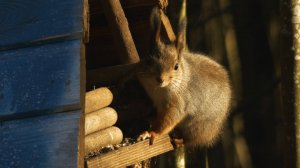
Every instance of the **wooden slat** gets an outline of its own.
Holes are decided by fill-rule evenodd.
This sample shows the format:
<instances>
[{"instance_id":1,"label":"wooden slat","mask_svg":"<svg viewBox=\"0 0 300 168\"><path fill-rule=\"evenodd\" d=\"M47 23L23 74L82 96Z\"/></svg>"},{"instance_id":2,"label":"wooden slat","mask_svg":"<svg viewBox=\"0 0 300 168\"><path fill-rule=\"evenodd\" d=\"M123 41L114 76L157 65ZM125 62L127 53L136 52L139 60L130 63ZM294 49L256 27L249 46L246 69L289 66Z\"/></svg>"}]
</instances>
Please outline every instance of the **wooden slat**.
<instances>
[{"instance_id":1,"label":"wooden slat","mask_svg":"<svg viewBox=\"0 0 300 168\"><path fill-rule=\"evenodd\" d=\"M6 121L1 123L0 128L0 167L38 167L42 168L65 167L77 167L78 159L84 159L82 158L78 158L78 137L79 131L80 111L73 111L75 112L61 113L19 120Z\"/></svg>"},{"instance_id":2,"label":"wooden slat","mask_svg":"<svg viewBox=\"0 0 300 168\"><path fill-rule=\"evenodd\" d=\"M21 113L43 113L45 109L48 112L60 110L61 111L79 109L80 105L80 40L73 40L64 42L40 46L0 52L0 121L6 116L15 115ZM64 109L65 106L68 109Z\"/></svg>"},{"instance_id":3,"label":"wooden slat","mask_svg":"<svg viewBox=\"0 0 300 168\"><path fill-rule=\"evenodd\" d=\"M151 145L149 145L149 140L142 141L138 143L129 146L123 147L115 151L109 152L109 153L98 156L87 161L87 164L88 168L119 168L131 165L135 163L158 155L169 151L173 150L173 147L171 143L170 144L170 139L168 135L164 135L156 138L154 143Z\"/></svg>"},{"instance_id":4,"label":"wooden slat","mask_svg":"<svg viewBox=\"0 0 300 168\"><path fill-rule=\"evenodd\" d=\"M82 0L68 0L60 1L62 0L41 1L43 0L37 1L15 0L14 1L0 0L0 17L1 15L0 24L0 50L13 47L14 45L21 46L22 43L26 43L28 46L28 42L35 41L42 41L43 39L47 40L47 39L62 35L72 36L75 33L82 32Z\"/></svg>"}]
</instances>

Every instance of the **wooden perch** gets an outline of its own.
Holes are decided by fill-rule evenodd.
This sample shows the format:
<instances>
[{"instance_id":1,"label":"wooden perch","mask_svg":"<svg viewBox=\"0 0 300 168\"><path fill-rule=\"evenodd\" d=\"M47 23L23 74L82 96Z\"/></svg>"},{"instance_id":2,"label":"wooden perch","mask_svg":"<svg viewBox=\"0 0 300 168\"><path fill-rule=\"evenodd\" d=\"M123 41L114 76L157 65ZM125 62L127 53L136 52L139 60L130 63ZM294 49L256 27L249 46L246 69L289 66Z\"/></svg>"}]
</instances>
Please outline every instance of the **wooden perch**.
<instances>
[{"instance_id":1,"label":"wooden perch","mask_svg":"<svg viewBox=\"0 0 300 168\"><path fill-rule=\"evenodd\" d=\"M120 57L121 62L126 64L127 63L134 63L139 61L139 56L133 40L132 37L131 33L128 26L128 23L121 5L119 0L101 0L101 3L103 7L106 18L107 18L109 27L112 31L113 38L116 46L117 47L116 49Z\"/></svg>"},{"instance_id":2,"label":"wooden perch","mask_svg":"<svg viewBox=\"0 0 300 168\"><path fill-rule=\"evenodd\" d=\"M113 96L111 92L108 88L102 87L86 93L85 100L85 113L89 113L100 109L107 106L112 102Z\"/></svg>"},{"instance_id":3,"label":"wooden perch","mask_svg":"<svg viewBox=\"0 0 300 168\"><path fill-rule=\"evenodd\" d=\"M163 153L170 151L174 149L170 141L170 139L168 135L163 135L161 136L156 138L153 144L149 146L149 140L145 140L132 145L123 147L117 150L87 160L87 164L89 168L123 168L123 167L131 165L140 161L145 160Z\"/></svg>"},{"instance_id":4,"label":"wooden perch","mask_svg":"<svg viewBox=\"0 0 300 168\"><path fill-rule=\"evenodd\" d=\"M85 138L85 155L92 151L98 150L102 147L112 144L117 144L122 142L123 136L122 131L118 128L113 126L96 132L88 135Z\"/></svg>"},{"instance_id":5,"label":"wooden perch","mask_svg":"<svg viewBox=\"0 0 300 168\"><path fill-rule=\"evenodd\" d=\"M117 117L117 112L113 109L109 107L107 107L102 109L86 114L85 119L85 135L87 135L89 134L100 130L111 126L115 124L117 120L118 116Z\"/></svg>"}]
</instances>

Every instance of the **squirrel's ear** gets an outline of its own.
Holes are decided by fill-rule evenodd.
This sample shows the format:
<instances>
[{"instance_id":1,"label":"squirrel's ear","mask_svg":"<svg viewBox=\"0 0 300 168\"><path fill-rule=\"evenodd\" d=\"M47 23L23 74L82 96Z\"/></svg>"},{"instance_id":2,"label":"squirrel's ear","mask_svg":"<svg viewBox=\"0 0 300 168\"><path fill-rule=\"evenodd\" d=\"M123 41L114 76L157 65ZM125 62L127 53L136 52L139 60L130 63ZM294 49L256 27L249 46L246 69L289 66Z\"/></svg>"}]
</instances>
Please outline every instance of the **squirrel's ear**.
<instances>
[{"instance_id":1,"label":"squirrel's ear","mask_svg":"<svg viewBox=\"0 0 300 168\"><path fill-rule=\"evenodd\" d=\"M161 11L157 8L159 7L154 7L151 14L150 20L152 32L153 37L154 35L154 40L155 42L159 42L160 40L161 22L160 13Z\"/></svg>"},{"instance_id":2,"label":"squirrel's ear","mask_svg":"<svg viewBox=\"0 0 300 168\"><path fill-rule=\"evenodd\" d=\"M155 50L157 50L159 45L161 42L161 19L160 15L161 13L160 9L157 8L159 7L154 7L151 13L150 20L151 29L151 33L150 40L151 40L150 47L150 52L154 52L155 54Z\"/></svg>"},{"instance_id":3,"label":"squirrel's ear","mask_svg":"<svg viewBox=\"0 0 300 168\"><path fill-rule=\"evenodd\" d=\"M185 38L184 40L185 36L186 30L187 21L186 16L184 19L180 20L178 27L177 43L176 46L178 54L181 54L182 50L183 50L185 45L184 42L185 44Z\"/></svg>"}]
</instances>

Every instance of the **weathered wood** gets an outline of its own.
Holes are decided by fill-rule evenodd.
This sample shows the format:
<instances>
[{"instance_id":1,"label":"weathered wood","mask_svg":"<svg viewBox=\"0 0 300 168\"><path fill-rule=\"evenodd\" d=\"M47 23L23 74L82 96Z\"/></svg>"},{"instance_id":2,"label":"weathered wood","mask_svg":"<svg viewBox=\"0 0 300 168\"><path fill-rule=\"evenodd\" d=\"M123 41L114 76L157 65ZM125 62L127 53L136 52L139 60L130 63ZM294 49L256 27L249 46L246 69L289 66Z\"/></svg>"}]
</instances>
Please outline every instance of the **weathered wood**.
<instances>
[{"instance_id":1,"label":"weathered wood","mask_svg":"<svg viewBox=\"0 0 300 168\"><path fill-rule=\"evenodd\" d=\"M131 165L140 161L145 160L154 156L170 151L174 149L171 143L170 144L170 139L168 135L162 135L164 136L157 137L152 145L149 145L149 140L145 140L132 145L123 147L117 150L98 156L87 161L88 168L119 168Z\"/></svg>"},{"instance_id":2,"label":"weathered wood","mask_svg":"<svg viewBox=\"0 0 300 168\"><path fill-rule=\"evenodd\" d=\"M88 43L89 42L90 32L90 8L88 0L83 0L83 41L84 43Z\"/></svg>"},{"instance_id":3,"label":"weathered wood","mask_svg":"<svg viewBox=\"0 0 300 168\"><path fill-rule=\"evenodd\" d=\"M0 52L0 120L6 119L9 117L16 117L20 114L27 115L35 114L39 115L41 114L69 110L75 110L80 108L80 82L79 78L80 74L80 40L72 40L74 41L69 41L46 45L15 50L4 51Z\"/></svg>"},{"instance_id":4,"label":"weathered wood","mask_svg":"<svg viewBox=\"0 0 300 168\"><path fill-rule=\"evenodd\" d=\"M49 37L53 38L57 36L65 35L64 39L65 38L70 38L70 36L76 36L77 39L81 37L75 34L82 32L82 0L67 0L63 2L59 0L45 1L12 1L0 0L0 17L1 15L0 24L0 50L8 48L17 47L21 47L23 44L28 45L34 41L40 41L44 40L48 41Z\"/></svg>"},{"instance_id":5,"label":"weathered wood","mask_svg":"<svg viewBox=\"0 0 300 168\"><path fill-rule=\"evenodd\" d=\"M93 112L86 114L85 119L85 135L87 135L89 134L100 130L111 126L115 124L118 118L117 113L113 108L107 107Z\"/></svg>"},{"instance_id":6,"label":"weathered wood","mask_svg":"<svg viewBox=\"0 0 300 168\"><path fill-rule=\"evenodd\" d=\"M100 109L109 105L110 105L113 99L113 96L111 92L108 88L104 87L103 87L87 92L85 98L85 113L89 113Z\"/></svg>"},{"instance_id":7,"label":"weathered wood","mask_svg":"<svg viewBox=\"0 0 300 168\"><path fill-rule=\"evenodd\" d=\"M78 141L79 139L78 148L78 168L84 168L84 159L83 159L85 155L84 149L85 131L85 113L84 111L85 107L85 103L86 85L86 47L84 43L82 42L81 41L80 58L80 102L81 112L79 126L79 132ZM85 5L84 8L86 7ZM88 0L84 0L86 1Z\"/></svg>"},{"instance_id":8,"label":"weathered wood","mask_svg":"<svg viewBox=\"0 0 300 168\"><path fill-rule=\"evenodd\" d=\"M78 157L78 142L80 111L73 111L75 112L60 113L25 119L1 122L0 131L0 167L41 167L45 168L58 167L77 167L78 159L84 159Z\"/></svg>"},{"instance_id":9,"label":"weathered wood","mask_svg":"<svg viewBox=\"0 0 300 168\"><path fill-rule=\"evenodd\" d=\"M137 51L128 26L128 23L121 5L119 0L101 0L101 4L103 5L105 15L108 20L108 24L113 33L113 37L120 59L122 63L134 63L139 61L139 56Z\"/></svg>"},{"instance_id":10,"label":"weathered wood","mask_svg":"<svg viewBox=\"0 0 300 168\"><path fill-rule=\"evenodd\" d=\"M88 135L85 138L85 152L86 156L89 152L96 150L98 150L102 147L112 144L117 144L121 142L123 138L123 136L122 131L118 128L113 126L96 132Z\"/></svg>"}]
</instances>

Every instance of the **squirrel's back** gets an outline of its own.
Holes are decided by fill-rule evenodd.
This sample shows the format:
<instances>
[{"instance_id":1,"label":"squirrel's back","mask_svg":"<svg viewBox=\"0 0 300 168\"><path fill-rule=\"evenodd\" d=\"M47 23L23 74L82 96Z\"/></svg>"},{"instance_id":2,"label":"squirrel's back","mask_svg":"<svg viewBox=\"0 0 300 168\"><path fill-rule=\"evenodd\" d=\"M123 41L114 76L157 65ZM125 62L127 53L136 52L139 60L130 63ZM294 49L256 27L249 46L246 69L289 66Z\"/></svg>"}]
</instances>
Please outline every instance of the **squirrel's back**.
<instances>
[{"instance_id":1,"label":"squirrel's back","mask_svg":"<svg viewBox=\"0 0 300 168\"><path fill-rule=\"evenodd\" d=\"M231 99L231 94L230 81L226 70L219 64L207 57L199 54L184 52L182 57L186 65L182 69L190 74L182 74L182 81L187 82L185 89L178 96L185 101L185 106L183 110L187 113L186 116L177 127L181 131L186 143L191 144L196 144L209 145L213 143L220 133L223 127L224 122L227 117L229 110ZM188 79L185 77L188 76Z\"/></svg>"}]
</instances>

